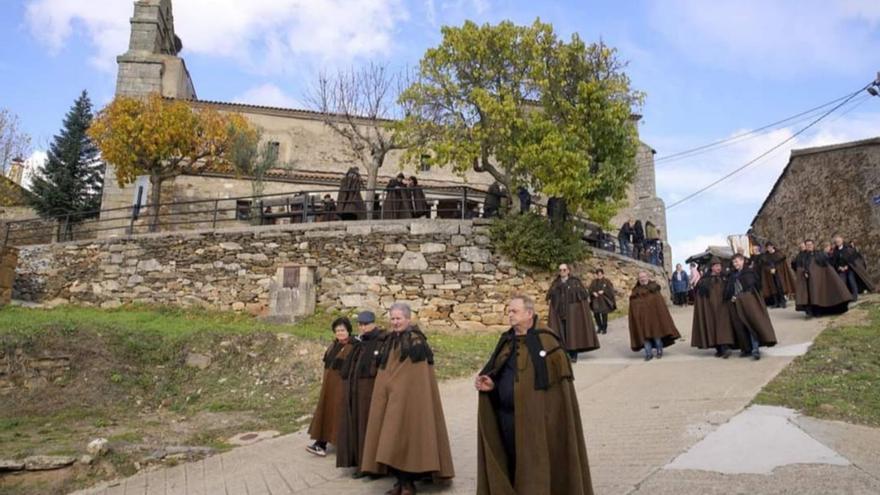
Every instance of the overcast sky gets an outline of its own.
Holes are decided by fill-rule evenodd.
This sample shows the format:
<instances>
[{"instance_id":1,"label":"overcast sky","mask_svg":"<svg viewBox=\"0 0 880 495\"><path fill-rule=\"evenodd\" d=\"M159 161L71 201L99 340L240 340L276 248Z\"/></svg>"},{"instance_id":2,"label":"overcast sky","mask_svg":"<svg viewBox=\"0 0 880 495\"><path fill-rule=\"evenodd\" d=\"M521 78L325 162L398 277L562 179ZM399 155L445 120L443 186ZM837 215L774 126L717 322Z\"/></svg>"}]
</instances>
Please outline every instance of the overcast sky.
<instances>
[{"instance_id":1,"label":"overcast sky","mask_svg":"<svg viewBox=\"0 0 880 495\"><path fill-rule=\"evenodd\" d=\"M184 56L200 98L292 107L301 106L305 92L320 70L360 64L373 60L400 66L415 64L427 48L439 43L441 25L460 25L465 19L493 23L506 19L528 24L538 16L566 37L575 32L588 41L601 39L620 50L636 88L648 93L640 129L642 140L657 150L657 158L752 130L851 93L874 79L880 67L880 12L876 0L794 1L665 0L628 2L489 0L178 0L174 2L175 29L184 42ZM86 88L100 107L113 97L117 56L126 50L133 2L126 0L4 0L0 6L0 105L18 114L40 150L45 148L78 93ZM787 161L790 149L880 136L880 99L865 94L737 177L668 212L669 234L676 261L724 240L726 234L743 233ZM688 160L660 161L656 167L659 194L669 205L786 139L809 121L804 119Z\"/></svg>"}]
</instances>

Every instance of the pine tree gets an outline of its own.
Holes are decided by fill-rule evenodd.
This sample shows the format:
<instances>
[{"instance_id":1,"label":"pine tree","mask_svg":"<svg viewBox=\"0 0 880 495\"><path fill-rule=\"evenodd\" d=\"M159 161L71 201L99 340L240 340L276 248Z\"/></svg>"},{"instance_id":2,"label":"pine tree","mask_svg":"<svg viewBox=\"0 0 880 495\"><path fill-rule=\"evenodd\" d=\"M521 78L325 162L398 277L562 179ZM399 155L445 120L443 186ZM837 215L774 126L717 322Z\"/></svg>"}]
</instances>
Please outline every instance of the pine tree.
<instances>
[{"instance_id":1,"label":"pine tree","mask_svg":"<svg viewBox=\"0 0 880 495\"><path fill-rule=\"evenodd\" d=\"M69 216L70 223L75 223L96 215L100 208L103 183L104 165L100 158L98 149L87 133L93 119L92 103L84 90L65 117L60 134L55 136L48 152L48 159L35 172L32 184L33 199L31 204L42 217Z\"/></svg>"}]
</instances>

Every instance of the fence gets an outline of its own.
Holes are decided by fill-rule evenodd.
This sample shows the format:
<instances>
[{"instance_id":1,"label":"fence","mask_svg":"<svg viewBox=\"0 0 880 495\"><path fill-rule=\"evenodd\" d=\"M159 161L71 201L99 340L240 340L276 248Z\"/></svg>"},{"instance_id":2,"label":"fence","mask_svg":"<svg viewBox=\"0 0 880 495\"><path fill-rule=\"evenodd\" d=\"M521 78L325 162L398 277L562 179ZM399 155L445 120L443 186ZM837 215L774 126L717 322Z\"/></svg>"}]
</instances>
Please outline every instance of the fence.
<instances>
[{"instance_id":1,"label":"fence","mask_svg":"<svg viewBox=\"0 0 880 495\"><path fill-rule=\"evenodd\" d=\"M387 219L429 218L454 219L492 218L511 208L503 197L490 197L486 192L469 187L420 187L407 188L343 191L335 188L261 195L160 203L156 209L150 204L88 212L76 216L66 215L7 222L1 234L0 246L20 246L128 236L151 233L190 230L208 230L228 227L333 221L357 221ZM581 217L571 216L584 241L593 246L611 251L618 251L617 239L602 232L600 226ZM548 214L548 205L533 201L528 208L540 214ZM366 204L371 191L374 199L371 205Z\"/></svg>"}]
</instances>

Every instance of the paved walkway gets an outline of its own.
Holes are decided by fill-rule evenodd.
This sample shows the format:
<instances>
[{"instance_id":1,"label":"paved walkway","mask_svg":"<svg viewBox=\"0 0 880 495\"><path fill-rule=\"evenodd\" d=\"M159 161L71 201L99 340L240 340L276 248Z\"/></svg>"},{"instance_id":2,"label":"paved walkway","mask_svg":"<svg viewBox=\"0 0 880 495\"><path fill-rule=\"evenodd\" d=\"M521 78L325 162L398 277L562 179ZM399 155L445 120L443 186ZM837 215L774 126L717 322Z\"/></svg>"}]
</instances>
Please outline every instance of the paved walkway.
<instances>
[{"instance_id":1,"label":"paved walkway","mask_svg":"<svg viewBox=\"0 0 880 495\"><path fill-rule=\"evenodd\" d=\"M771 474L725 473L722 468L688 469L687 460L702 455L726 456L723 446L734 443L733 452L749 451L751 443L725 439L721 424L751 424L749 418L732 419L741 413L755 415L755 410L743 412L758 391L797 355L805 351L826 320L806 320L792 309L771 311L780 344L758 362L734 357L726 361L712 357L712 351L701 351L688 347L692 310L673 308L673 317L685 339L670 348L663 359L644 362L640 354L630 352L625 320L611 322L608 335L602 336L602 349L584 356L574 368L595 490L598 495L630 494L787 493L880 493L880 462L876 456L880 435L877 430L786 415L784 421L837 454L834 464L781 464ZM350 470L335 469L332 455L322 460L305 453L306 434L298 433L265 441L196 462L144 473L122 481L84 491L78 495L181 495L380 494L389 488L389 480L366 481L350 479ZM450 488L425 486L421 491L429 493L470 494L475 492L476 435L476 397L470 378L440 384L457 474Z\"/></svg>"}]
</instances>

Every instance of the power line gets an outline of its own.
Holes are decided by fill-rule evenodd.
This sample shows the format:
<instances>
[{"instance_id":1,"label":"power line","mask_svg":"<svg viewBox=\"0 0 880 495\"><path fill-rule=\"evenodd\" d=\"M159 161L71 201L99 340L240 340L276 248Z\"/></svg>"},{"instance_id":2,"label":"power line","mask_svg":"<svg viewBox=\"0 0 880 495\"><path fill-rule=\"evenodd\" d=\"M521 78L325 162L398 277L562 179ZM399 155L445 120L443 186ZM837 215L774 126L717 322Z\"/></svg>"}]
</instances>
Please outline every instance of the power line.
<instances>
[{"instance_id":1,"label":"power line","mask_svg":"<svg viewBox=\"0 0 880 495\"><path fill-rule=\"evenodd\" d=\"M817 112L822 109L846 99L852 95L848 94L791 116L760 127L752 130L740 133L730 137L682 151L660 157L655 160L655 164L673 160L679 157L687 157L701 151L709 149L721 145L759 134L766 130L773 129L783 124L788 123L793 120L800 121L809 119L812 114ZM806 117L804 119L796 120L802 117Z\"/></svg>"},{"instance_id":2,"label":"power line","mask_svg":"<svg viewBox=\"0 0 880 495\"><path fill-rule=\"evenodd\" d=\"M673 203L666 208L668 210L685 202L697 196L720 183L730 178L749 167L778 149L815 125L829 115L846 104L866 89L874 84L873 82L856 91L848 96L841 102L796 132L791 136L739 167L711 183L681 199Z\"/></svg>"}]
</instances>

